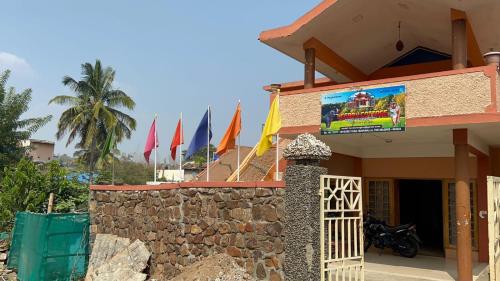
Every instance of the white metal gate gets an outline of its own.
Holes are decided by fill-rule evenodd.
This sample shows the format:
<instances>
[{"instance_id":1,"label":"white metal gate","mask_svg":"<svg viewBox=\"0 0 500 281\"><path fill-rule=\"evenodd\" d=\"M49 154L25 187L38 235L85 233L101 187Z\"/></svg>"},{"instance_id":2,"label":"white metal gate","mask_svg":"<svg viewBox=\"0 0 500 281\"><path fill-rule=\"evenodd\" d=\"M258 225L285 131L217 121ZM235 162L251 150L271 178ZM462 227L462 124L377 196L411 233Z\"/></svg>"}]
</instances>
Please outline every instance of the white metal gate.
<instances>
[{"instance_id":1,"label":"white metal gate","mask_svg":"<svg viewBox=\"0 0 500 281\"><path fill-rule=\"evenodd\" d=\"M347 177L323 175L320 182L321 210L321 280L351 281L364 280L364 258L362 196L362 180L358 177Z\"/></svg>"},{"instance_id":2,"label":"white metal gate","mask_svg":"<svg viewBox=\"0 0 500 281\"><path fill-rule=\"evenodd\" d=\"M495 281L500 280L500 177L493 177L489 176L487 179L488 203L488 231L489 255L490 277L490 281Z\"/></svg>"}]
</instances>

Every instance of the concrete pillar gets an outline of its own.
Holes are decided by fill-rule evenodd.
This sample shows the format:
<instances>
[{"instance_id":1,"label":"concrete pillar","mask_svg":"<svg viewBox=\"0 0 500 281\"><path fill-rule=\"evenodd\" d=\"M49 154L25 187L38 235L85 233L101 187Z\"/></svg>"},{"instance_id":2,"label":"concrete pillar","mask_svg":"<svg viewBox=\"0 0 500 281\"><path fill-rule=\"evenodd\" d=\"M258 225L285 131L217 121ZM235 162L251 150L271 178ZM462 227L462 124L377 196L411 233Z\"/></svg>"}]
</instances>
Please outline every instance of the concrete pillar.
<instances>
[{"instance_id":1,"label":"concrete pillar","mask_svg":"<svg viewBox=\"0 0 500 281\"><path fill-rule=\"evenodd\" d=\"M307 88L312 88L314 87L315 79L315 49L313 48L309 48L305 49L305 62L304 67L305 65L304 74L304 88L309 89Z\"/></svg>"},{"instance_id":2,"label":"concrete pillar","mask_svg":"<svg viewBox=\"0 0 500 281\"><path fill-rule=\"evenodd\" d=\"M270 107L274 99L279 93L281 88L281 84L271 84L271 89L272 91L270 95L270 101L269 105Z\"/></svg>"},{"instance_id":3,"label":"concrete pillar","mask_svg":"<svg viewBox=\"0 0 500 281\"><path fill-rule=\"evenodd\" d=\"M299 136L284 149L283 156L290 163L287 168L285 178L286 186L284 231L286 238L284 245L285 255L284 267L285 281L315 281L320 280L321 269L320 264L320 199L319 192L321 175L327 174L327 168L319 167L319 161L328 159L331 155L330 148L310 134L304 134Z\"/></svg>"},{"instance_id":4,"label":"concrete pillar","mask_svg":"<svg viewBox=\"0 0 500 281\"><path fill-rule=\"evenodd\" d=\"M466 20L464 19L452 20L452 63L453 69L462 69L467 68L467 48L466 25Z\"/></svg>"},{"instance_id":5,"label":"concrete pillar","mask_svg":"<svg viewBox=\"0 0 500 281\"><path fill-rule=\"evenodd\" d=\"M455 186L456 202L457 246L457 261L458 281L472 281L472 252L471 229L470 183L469 170L469 151L467 129L453 129L453 140L455 148Z\"/></svg>"}]
</instances>

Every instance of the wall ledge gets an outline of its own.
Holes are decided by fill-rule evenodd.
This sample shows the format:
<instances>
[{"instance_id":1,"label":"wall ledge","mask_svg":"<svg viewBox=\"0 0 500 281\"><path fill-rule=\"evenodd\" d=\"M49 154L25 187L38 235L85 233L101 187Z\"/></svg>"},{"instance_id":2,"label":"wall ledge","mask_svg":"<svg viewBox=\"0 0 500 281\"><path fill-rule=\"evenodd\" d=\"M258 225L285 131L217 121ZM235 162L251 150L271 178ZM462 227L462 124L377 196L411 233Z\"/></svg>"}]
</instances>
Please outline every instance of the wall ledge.
<instances>
[{"instance_id":1,"label":"wall ledge","mask_svg":"<svg viewBox=\"0 0 500 281\"><path fill-rule=\"evenodd\" d=\"M157 185L91 185L89 190L100 191L137 191L160 190L166 190L184 188L285 188L285 181L257 181L255 182L193 182L171 183L164 183Z\"/></svg>"},{"instance_id":2,"label":"wall ledge","mask_svg":"<svg viewBox=\"0 0 500 281\"><path fill-rule=\"evenodd\" d=\"M361 87L375 86L384 84L399 83L416 80L436 78L448 76L459 75L481 72L493 81L491 83L492 91L496 89L496 81L494 81L497 77L493 75L496 71L494 66L480 66L478 67L473 67L462 69L441 71L405 76L387 78L354 82L318 87L288 91L280 94L280 96L284 96L306 94L311 94L328 91L349 89ZM494 94L496 98L496 93L491 93L493 99Z\"/></svg>"}]
</instances>

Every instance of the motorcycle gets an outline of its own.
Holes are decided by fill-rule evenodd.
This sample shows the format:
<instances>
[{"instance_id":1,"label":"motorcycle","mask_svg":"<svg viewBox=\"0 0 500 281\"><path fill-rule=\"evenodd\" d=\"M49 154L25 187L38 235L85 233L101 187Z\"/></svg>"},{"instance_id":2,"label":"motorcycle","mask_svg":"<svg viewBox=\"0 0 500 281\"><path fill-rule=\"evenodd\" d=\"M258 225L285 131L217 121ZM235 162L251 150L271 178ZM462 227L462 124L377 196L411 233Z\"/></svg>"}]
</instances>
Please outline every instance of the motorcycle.
<instances>
[{"instance_id":1,"label":"motorcycle","mask_svg":"<svg viewBox=\"0 0 500 281\"><path fill-rule=\"evenodd\" d=\"M412 258L417 255L419 248L422 243L416 232L416 224L407 224L396 226L388 226L384 221L378 220L369 215L368 215L364 222L364 248L365 252L369 249L371 245L379 249L381 254L384 248L389 247L400 254L402 257Z\"/></svg>"}]
</instances>

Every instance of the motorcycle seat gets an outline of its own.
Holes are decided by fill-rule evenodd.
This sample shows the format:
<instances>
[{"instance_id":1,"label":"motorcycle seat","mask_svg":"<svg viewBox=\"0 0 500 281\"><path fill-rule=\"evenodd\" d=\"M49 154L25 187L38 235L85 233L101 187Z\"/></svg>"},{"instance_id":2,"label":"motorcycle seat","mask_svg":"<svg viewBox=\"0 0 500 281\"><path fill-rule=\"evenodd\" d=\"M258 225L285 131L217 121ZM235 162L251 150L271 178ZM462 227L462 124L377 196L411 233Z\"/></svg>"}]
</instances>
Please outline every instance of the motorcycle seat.
<instances>
[{"instance_id":1,"label":"motorcycle seat","mask_svg":"<svg viewBox=\"0 0 500 281\"><path fill-rule=\"evenodd\" d=\"M402 230L406 230L410 228L413 225L411 224L402 224L404 225L392 226L386 226L386 229L391 232L398 232Z\"/></svg>"}]
</instances>

